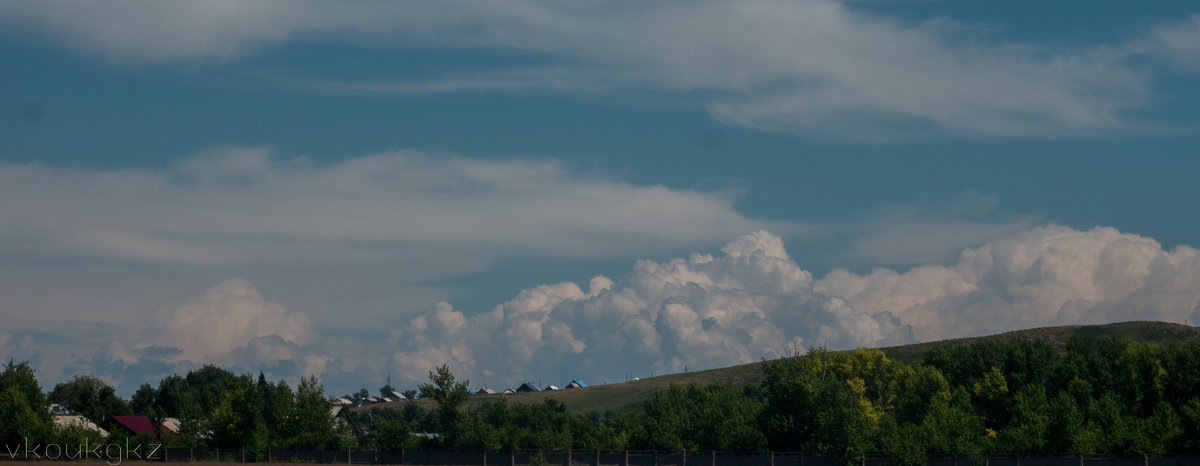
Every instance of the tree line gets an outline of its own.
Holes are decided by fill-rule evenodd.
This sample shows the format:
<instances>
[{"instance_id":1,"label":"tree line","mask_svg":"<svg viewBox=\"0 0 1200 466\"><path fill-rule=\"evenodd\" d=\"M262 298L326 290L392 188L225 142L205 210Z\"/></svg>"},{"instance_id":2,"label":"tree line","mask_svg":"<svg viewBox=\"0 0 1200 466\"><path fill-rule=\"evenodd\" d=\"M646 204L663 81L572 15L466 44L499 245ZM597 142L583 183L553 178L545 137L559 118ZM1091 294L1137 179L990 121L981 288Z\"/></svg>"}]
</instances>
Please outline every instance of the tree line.
<instances>
[{"instance_id":1,"label":"tree line","mask_svg":"<svg viewBox=\"0 0 1200 466\"><path fill-rule=\"evenodd\" d=\"M901 464L924 464L929 455L957 454L980 458L985 454L1011 453L1162 454L1200 451L1200 340L1164 345L1105 337L1075 336L1060 348L1034 339L989 339L947 344L927 352L916 362L901 362L874 348L837 352L816 349L802 355L765 362L761 382L742 386L720 382L674 386L650 394L639 411L576 414L554 399L528 404L502 399L467 406L469 382L458 380L444 365L431 373L419 392L435 402L431 410L409 402L401 408L360 409L341 421L330 416L330 402L316 378L305 378L295 387L210 366L162 379L157 387L144 383L128 402L118 399L103 382L80 376L44 395L27 363L8 363L0 377L0 440L51 438L86 434L53 428L46 404L59 403L90 418L133 412L182 420L181 434L164 438L168 445L245 448L249 458L261 459L268 447L329 448L366 445L380 448L537 449L654 449L659 450L798 451L835 456L850 464L866 453L889 453Z\"/></svg>"},{"instance_id":2,"label":"tree line","mask_svg":"<svg viewBox=\"0 0 1200 466\"><path fill-rule=\"evenodd\" d=\"M91 375L81 375L57 385L47 394L42 393L30 364L9 361L0 375L0 442L11 447L28 443L51 443L70 446L111 444L122 445L128 440L143 444L156 443L172 447L245 448L248 459L266 460L266 449L273 447L325 449L356 445L355 438L347 425L335 421L330 414L330 403L316 377L303 378L294 390L285 381L269 382L262 373L256 379L247 374L239 375L215 366L206 366L182 376L174 375L162 379L157 387L143 383L129 401L120 399L111 386ZM108 438L101 438L99 433L79 426L55 426L49 406L53 403L100 426L113 415L145 414L159 427L167 417L181 420L178 433L152 432L140 433L131 438L120 429L110 429Z\"/></svg>"},{"instance_id":3,"label":"tree line","mask_svg":"<svg viewBox=\"0 0 1200 466\"><path fill-rule=\"evenodd\" d=\"M423 446L482 449L632 449L758 451L801 451L838 457L850 465L867 453L889 454L900 464L925 464L929 455L981 456L1012 453L1135 454L1200 453L1200 341L1163 345L1108 337L1074 336L1060 348L1035 339L988 339L942 345L912 363L899 362L877 348L835 352L817 349L803 355L765 362L762 383L737 386L721 382L675 386L651 394L640 411L573 414L552 398L536 404L511 403L503 398L464 409L467 383L455 381L445 366L430 375L433 383L421 388L439 401L435 411L425 412L410 403L402 409L377 409L358 413L359 422L370 430L362 442L389 448ZM421 439L396 433L418 431L440 432L436 439Z\"/></svg>"}]
</instances>

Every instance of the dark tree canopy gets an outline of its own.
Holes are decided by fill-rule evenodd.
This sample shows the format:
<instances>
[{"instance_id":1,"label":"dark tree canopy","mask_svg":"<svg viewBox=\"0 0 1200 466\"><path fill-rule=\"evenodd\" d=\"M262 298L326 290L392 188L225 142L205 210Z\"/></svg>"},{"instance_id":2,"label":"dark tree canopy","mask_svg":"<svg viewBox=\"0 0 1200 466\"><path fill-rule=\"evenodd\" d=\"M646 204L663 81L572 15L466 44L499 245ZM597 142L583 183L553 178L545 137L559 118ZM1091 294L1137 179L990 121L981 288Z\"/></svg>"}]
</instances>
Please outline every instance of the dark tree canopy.
<instances>
[{"instance_id":1,"label":"dark tree canopy","mask_svg":"<svg viewBox=\"0 0 1200 466\"><path fill-rule=\"evenodd\" d=\"M103 423L109 416L130 414L130 409L124 400L117 396L114 388L93 375L76 375L71 381L60 383L56 385L49 395L49 401L62 406L72 412L81 415L99 425Z\"/></svg>"}]
</instances>

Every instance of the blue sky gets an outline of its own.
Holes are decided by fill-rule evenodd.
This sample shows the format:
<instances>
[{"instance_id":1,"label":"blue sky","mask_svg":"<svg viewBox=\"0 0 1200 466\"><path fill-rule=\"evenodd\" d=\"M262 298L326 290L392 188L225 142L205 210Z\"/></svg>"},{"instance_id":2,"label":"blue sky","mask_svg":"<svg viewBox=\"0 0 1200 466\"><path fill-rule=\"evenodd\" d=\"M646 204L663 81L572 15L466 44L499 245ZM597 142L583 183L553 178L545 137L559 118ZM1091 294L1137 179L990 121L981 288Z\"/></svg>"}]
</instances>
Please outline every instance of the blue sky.
<instances>
[{"instance_id":1,"label":"blue sky","mask_svg":"<svg viewBox=\"0 0 1200 466\"><path fill-rule=\"evenodd\" d=\"M1136 319L1191 320L1200 300L1196 249L1200 121L1200 14L1190 2L1083 2L819 1L666 4L518 2L497 5L418 2L198 4L11 2L0 6L0 204L0 350L34 362L47 386L81 371L103 376L128 394L140 383L205 363L293 378L315 372L336 392L378 386L386 375L412 386L432 364L448 363L477 384L516 385L523 379L616 381L625 375L742 363L792 347L877 345L1051 325Z\"/></svg>"}]
</instances>

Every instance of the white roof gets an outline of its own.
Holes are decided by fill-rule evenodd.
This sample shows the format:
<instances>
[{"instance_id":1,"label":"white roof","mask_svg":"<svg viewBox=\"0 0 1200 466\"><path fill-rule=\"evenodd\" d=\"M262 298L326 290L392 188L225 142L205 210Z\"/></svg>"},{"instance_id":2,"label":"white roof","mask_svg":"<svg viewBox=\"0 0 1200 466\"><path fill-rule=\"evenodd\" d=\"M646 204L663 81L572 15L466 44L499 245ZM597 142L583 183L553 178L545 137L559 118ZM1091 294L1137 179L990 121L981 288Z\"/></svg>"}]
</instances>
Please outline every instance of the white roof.
<instances>
[{"instance_id":1,"label":"white roof","mask_svg":"<svg viewBox=\"0 0 1200 466\"><path fill-rule=\"evenodd\" d=\"M162 420L162 426L172 432L176 433L180 433L181 421L176 418L171 418L169 417Z\"/></svg>"},{"instance_id":2,"label":"white roof","mask_svg":"<svg viewBox=\"0 0 1200 466\"><path fill-rule=\"evenodd\" d=\"M67 427L71 426L80 427L89 430L99 432L102 436L107 436L108 432L80 415L55 415L54 418L55 425L58 427Z\"/></svg>"}]
</instances>

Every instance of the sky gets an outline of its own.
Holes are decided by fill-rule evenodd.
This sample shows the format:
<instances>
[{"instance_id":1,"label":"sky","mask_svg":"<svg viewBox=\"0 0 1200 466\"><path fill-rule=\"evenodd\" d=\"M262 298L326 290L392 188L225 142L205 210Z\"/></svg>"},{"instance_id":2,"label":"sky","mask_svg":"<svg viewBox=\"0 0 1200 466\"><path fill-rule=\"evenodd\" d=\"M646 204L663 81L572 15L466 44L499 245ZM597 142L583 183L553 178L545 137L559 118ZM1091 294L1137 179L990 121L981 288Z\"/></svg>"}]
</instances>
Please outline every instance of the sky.
<instances>
[{"instance_id":1,"label":"sky","mask_svg":"<svg viewBox=\"0 0 1200 466\"><path fill-rule=\"evenodd\" d=\"M443 363L474 388L585 381L592 384L756 361L818 348L845 349L981 335L1031 327L1145 320L1200 323L1200 182L1200 9L1192 2L1061 1L1055 2L848 0L637 2L290 1L176 3L136 0L87 3L43 0L0 2L0 356L32 362L45 389L78 374L95 374L128 396L142 384L208 364L293 381L316 374L331 395L382 387L413 388Z\"/></svg>"}]
</instances>

